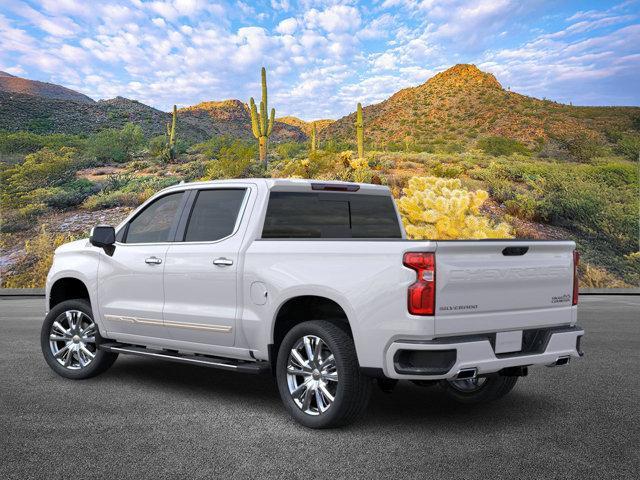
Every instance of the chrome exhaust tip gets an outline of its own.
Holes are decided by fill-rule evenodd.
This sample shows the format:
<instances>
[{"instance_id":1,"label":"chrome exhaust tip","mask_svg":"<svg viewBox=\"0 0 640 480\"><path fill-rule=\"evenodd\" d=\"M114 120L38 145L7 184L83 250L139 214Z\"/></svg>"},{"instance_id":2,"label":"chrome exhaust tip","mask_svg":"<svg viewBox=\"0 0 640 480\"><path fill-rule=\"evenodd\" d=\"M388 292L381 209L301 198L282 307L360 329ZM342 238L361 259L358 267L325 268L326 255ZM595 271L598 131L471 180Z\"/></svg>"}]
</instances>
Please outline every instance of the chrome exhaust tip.
<instances>
[{"instance_id":1,"label":"chrome exhaust tip","mask_svg":"<svg viewBox=\"0 0 640 480\"><path fill-rule=\"evenodd\" d=\"M477 374L477 368L467 368L459 370L455 378L457 380L461 380L472 379L476 378Z\"/></svg>"},{"instance_id":2,"label":"chrome exhaust tip","mask_svg":"<svg viewBox=\"0 0 640 480\"><path fill-rule=\"evenodd\" d=\"M570 360L570 356L560 356L562 357L558 357L555 363L555 366L561 366L569 364Z\"/></svg>"}]
</instances>

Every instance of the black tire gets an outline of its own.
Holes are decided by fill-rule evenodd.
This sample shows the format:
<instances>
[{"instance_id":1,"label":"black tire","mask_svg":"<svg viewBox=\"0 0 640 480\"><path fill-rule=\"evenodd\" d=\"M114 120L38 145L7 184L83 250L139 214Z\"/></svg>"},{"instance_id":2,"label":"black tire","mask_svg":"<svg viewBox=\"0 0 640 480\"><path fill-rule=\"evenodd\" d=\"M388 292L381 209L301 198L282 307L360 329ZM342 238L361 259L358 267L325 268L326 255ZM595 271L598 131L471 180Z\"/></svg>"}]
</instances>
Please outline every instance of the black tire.
<instances>
[{"instance_id":1,"label":"black tire","mask_svg":"<svg viewBox=\"0 0 640 480\"><path fill-rule=\"evenodd\" d=\"M45 318L41 332L41 347L45 360L54 372L63 377L71 379L86 379L97 375L107 370L117 359L118 354L95 349L95 341L83 343L94 356L85 366L78 365L73 367L74 362L80 363L79 354L71 357L71 367L66 367L55 358L52 349L50 339L54 322L59 321L64 322L68 311L80 311L93 323L93 313L89 302L82 299L74 299L62 302L51 309ZM64 349L65 342L60 340L56 345ZM96 325L94 339L100 337ZM88 359L87 355L83 354L83 358ZM86 323L87 318L82 317Z\"/></svg>"},{"instance_id":2,"label":"black tire","mask_svg":"<svg viewBox=\"0 0 640 480\"><path fill-rule=\"evenodd\" d=\"M477 379L483 383L473 390L465 391L458 388L448 380L441 381L440 386L451 399L463 404L473 404L484 403L496 400L505 396L513 389L519 377L511 376L501 376L497 374L493 374Z\"/></svg>"},{"instance_id":3,"label":"black tire","mask_svg":"<svg viewBox=\"0 0 640 480\"><path fill-rule=\"evenodd\" d=\"M281 343L278 352L276 367L276 379L280 395L285 407L294 419L301 424L310 428L331 428L345 425L354 422L365 410L371 393L372 379L363 375L360 371L354 344L352 339L344 329L336 323L315 320L298 324L289 331ZM314 415L305 412L295 402L290 391L287 368L291 351L304 336L318 336L334 356L338 379L333 401L326 410ZM311 400L317 405L317 401Z\"/></svg>"}]
</instances>

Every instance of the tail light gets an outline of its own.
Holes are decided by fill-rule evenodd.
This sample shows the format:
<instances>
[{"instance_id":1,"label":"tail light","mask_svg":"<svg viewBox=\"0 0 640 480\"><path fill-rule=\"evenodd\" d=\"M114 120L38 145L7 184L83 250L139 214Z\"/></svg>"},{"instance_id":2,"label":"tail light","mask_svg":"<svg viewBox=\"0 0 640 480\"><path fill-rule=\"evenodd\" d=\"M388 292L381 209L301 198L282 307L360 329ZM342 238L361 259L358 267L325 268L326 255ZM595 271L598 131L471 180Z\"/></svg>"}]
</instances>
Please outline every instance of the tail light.
<instances>
[{"instance_id":1,"label":"tail light","mask_svg":"<svg viewBox=\"0 0 640 480\"><path fill-rule=\"evenodd\" d=\"M410 314L425 316L434 315L435 305L435 289L436 285L435 276L435 254L426 252L410 252L404 254L403 263L406 267L413 269L417 274L417 280L408 288L408 310Z\"/></svg>"},{"instance_id":2,"label":"tail light","mask_svg":"<svg viewBox=\"0 0 640 480\"><path fill-rule=\"evenodd\" d=\"M576 250L574 250L573 255L573 290L572 305L578 305L579 293L578 267L580 256L579 252Z\"/></svg>"}]
</instances>

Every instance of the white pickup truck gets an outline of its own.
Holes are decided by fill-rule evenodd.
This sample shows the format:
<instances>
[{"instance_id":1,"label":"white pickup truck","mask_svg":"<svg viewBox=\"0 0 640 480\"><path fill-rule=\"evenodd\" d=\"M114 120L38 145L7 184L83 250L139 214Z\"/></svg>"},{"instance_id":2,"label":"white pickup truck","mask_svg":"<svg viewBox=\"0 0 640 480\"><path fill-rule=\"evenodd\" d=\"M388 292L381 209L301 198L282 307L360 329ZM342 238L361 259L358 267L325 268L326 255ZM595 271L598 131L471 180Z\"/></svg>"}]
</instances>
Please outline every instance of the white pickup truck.
<instances>
[{"instance_id":1,"label":"white pickup truck","mask_svg":"<svg viewBox=\"0 0 640 480\"><path fill-rule=\"evenodd\" d=\"M58 247L46 282L46 314L40 342L48 365L63 378L86 379L109 368L120 352L248 373L273 372L286 410L303 425L318 428L347 424L364 411L373 383L388 391L401 379L438 386L456 400L469 403L492 400L507 394L529 366L567 364L570 358L581 356L580 340L584 332L577 324L577 255L573 241L408 241L389 189L375 185L288 179L249 179L175 185L160 192L139 207L119 227L95 226L90 237Z\"/></svg>"}]
</instances>

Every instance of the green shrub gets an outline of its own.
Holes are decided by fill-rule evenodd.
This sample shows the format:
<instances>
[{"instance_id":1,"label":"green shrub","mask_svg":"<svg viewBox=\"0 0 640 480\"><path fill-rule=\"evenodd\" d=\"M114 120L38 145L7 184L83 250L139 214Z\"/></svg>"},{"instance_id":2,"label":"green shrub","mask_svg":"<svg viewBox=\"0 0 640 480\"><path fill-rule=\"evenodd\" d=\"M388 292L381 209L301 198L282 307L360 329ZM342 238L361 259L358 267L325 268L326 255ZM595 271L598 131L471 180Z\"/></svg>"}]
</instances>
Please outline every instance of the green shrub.
<instances>
[{"instance_id":1,"label":"green shrub","mask_svg":"<svg viewBox=\"0 0 640 480\"><path fill-rule=\"evenodd\" d=\"M91 136L89 140L89 153L99 161L104 162L108 162L112 161L119 162L124 162L127 160L140 149L143 143L144 139L140 126L129 123L119 130L111 129L104 130Z\"/></svg>"},{"instance_id":2,"label":"green shrub","mask_svg":"<svg viewBox=\"0 0 640 480\"><path fill-rule=\"evenodd\" d=\"M432 169L433 174L438 177L449 178L457 178L464 172L463 168L459 166L441 163L437 163Z\"/></svg>"},{"instance_id":3,"label":"green shrub","mask_svg":"<svg viewBox=\"0 0 640 480\"><path fill-rule=\"evenodd\" d=\"M10 154L15 153L24 154L33 153L43 148L47 147L53 150L57 150L63 147L71 147L80 150L86 149L87 140L77 135L58 134L42 135L30 132L23 131L13 132L4 132L0 131L0 153Z\"/></svg>"},{"instance_id":4,"label":"green shrub","mask_svg":"<svg viewBox=\"0 0 640 480\"><path fill-rule=\"evenodd\" d=\"M530 215L552 224L562 226L604 245L621 255L637 250L638 211L640 207L638 195L638 175L634 165L625 161L600 164L575 164L558 162L528 161L515 156L508 159L499 159L484 168L476 168L470 172L470 176L486 183L491 194L497 201L505 203L513 214L525 217ZM534 201L525 200L522 195L530 196Z\"/></svg>"},{"instance_id":5,"label":"green shrub","mask_svg":"<svg viewBox=\"0 0 640 480\"><path fill-rule=\"evenodd\" d=\"M640 134L623 134L617 142L615 148L617 152L632 160L636 160L640 159Z\"/></svg>"},{"instance_id":6,"label":"green shrub","mask_svg":"<svg viewBox=\"0 0 640 480\"><path fill-rule=\"evenodd\" d=\"M124 206L137 207L155 192L131 192L115 191L113 192L102 192L86 199L82 205L86 210L100 210L104 209Z\"/></svg>"},{"instance_id":7,"label":"green shrub","mask_svg":"<svg viewBox=\"0 0 640 480\"><path fill-rule=\"evenodd\" d=\"M29 121L27 125L27 129L31 132L39 134L45 134L51 132L53 129L53 122L50 118L46 117L41 117L39 118L35 118Z\"/></svg>"},{"instance_id":8,"label":"green shrub","mask_svg":"<svg viewBox=\"0 0 640 480\"><path fill-rule=\"evenodd\" d=\"M519 154L526 155L530 153L526 146L516 140L504 137L494 136L484 137L478 140L477 146L486 153L493 156L508 156L514 154Z\"/></svg>"},{"instance_id":9,"label":"green shrub","mask_svg":"<svg viewBox=\"0 0 640 480\"><path fill-rule=\"evenodd\" d=\"M47 188L60 186L72 177L81 164L75 158L76 153L74 149L64 147L57 151L46 148L26 156L24 162L5 169L0 174L0 207L20 207L31 203L31 192L40 188Z\"/></svg>"},{"instance_id":10,"label":"green shrub","mask_svg":"<svg viewBox=\"0 0 640 480\"><path fill-rule=\"evenodd\" d=\"M157 157L164 155L166 149L167 143L165 135L160 135L153 137L149 140L148 147L150 155Z\"/></svg>"},{"instance_id":11,"label":"green shrub","mask_svg":"<svg viewBox=\"0 0 640 480\"><path fill-rule=\"evenodd\" d=\"M200 143L193 146L191 150L195 153L200 153L211 159L215 159L219 157L222 150L228 152L230 148L236 147L240 147L244 149L251 148L255 150L257 156L257 147L255 146L255 142L242 141L228 136L215 136L205 142Z\"/></svg>"},{"instance_id":12,"label":"green shrub","mask_svg":"<svg viewBox=\"0 0 640 480\"><path fill-rule=\"evenodd\" d=\"M465 146L460 143L456 142L448 142L439 150L443 153L451 154L464 152L464 147Z\"/></svg>"},{"instance_id":13,"label":"green shrub","mask_svg":"<svg viewBox=\"0 0 640 480\"><path fill-rule=\"evenodd\" d=\"M526 194L516 194L513 199L505 201L506 210L509 214L524 220L536 220L538 216L539 206L538 201L530 195Z\"/></svg>"},{"instance_id":14,"label":"green shrub","mask_svg":"<svg viewBox=\"0 0 640 480\"><path fill-rule=\"evenodd\" d=\"M558 139L567 150L573 159L583 162L587 162L598 156L602 155L603 149L599 141L591 135L584 132L578 132L574 134L562 137Z\"/></svg>"},{"instance_id":15,"label":"green shrub","mask_svg":"<svg viewBox=\"0 0 640 480\"><path fill-rule=\"evenodd\" d=\"M298 157L303 154L308 150L308 146L306 143L296 142L284 142L276 145L274 149L277 155L282 159L292 159Z\"/></svg>"},{"instance_id":16,"label":"green shrub","mask_svg":"<svg viewBox=\"0 0 640 480\"><path fill-rule=\"evenodd\" d=\"M57 187L52 187L36 189L32 193L33 200L45 204L49 207L63 209L79 205L88 197L96 193L100 189L97 185L86 179L75 179Z\"/></svg>"},{"instance_id":17,"label":"green shrub","mask_svg":"<svg viewBox=\"0 0 640 480\"><path fill-rule=\"evenodd\" d=\"M22 231L33 227L37 222L37 217L47 210L47 206L42 203L31 203L17 209L2 209L2 215L0 215L0 232L7 233Z\"/></svg>"},{"instance_id":18,"label":"green shrub","mask_svg":"<svg viewBox=\"0 0 640 480\"><path fill-rule=\"evenodd\" d=\"M225 146L221 146L217 153L217 160L212 160L206 164L204 179L212 179L237 178L242 176L250 164L256 156L257 150L254 144L236 140Z\"/></svg>"},{"instance_id":19,"label":"green shrub","mask_svg":"<svg viewBox=\"0 0 640 480\"><path fill-rule=\"evenodd\" d=\"M176 173L186 182L190 182L202 178L205 174L206 166L206 162L199 160L194 161L179 165L176 169Z\"/></svg>"}]
</instances>

